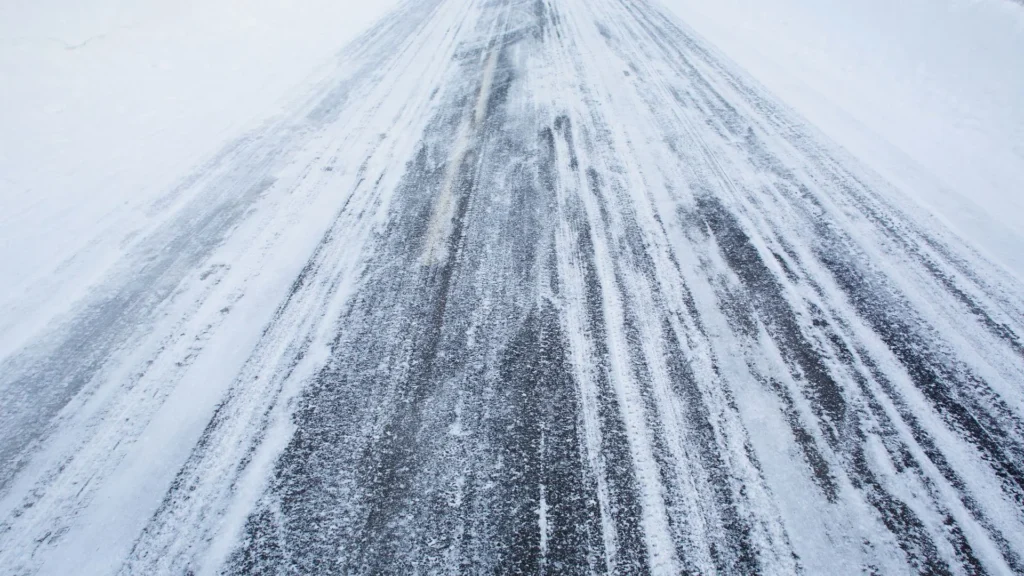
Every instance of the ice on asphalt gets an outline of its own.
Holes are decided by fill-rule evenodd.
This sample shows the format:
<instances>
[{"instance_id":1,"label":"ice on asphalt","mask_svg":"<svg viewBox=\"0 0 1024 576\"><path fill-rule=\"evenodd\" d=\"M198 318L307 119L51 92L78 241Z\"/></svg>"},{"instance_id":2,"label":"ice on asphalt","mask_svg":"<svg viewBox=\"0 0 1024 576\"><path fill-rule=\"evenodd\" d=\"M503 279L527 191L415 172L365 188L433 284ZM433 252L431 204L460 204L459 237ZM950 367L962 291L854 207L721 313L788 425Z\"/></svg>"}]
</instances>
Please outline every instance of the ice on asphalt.
<instances>
[{"instance_id":1,"label":"ice on asphalt","mask_svg":"<svg viewBox=\"0 0 1024 576\"><path fill-rule=\"evenodd\" d=\"M0 7L0 434L0 574L146 574L510 569L628 572L1014 572L1024 567L1024 200L1024 6L1010 0L829 1L457 0L279 3L19 0Z\"/></svg>"}]
</instances>

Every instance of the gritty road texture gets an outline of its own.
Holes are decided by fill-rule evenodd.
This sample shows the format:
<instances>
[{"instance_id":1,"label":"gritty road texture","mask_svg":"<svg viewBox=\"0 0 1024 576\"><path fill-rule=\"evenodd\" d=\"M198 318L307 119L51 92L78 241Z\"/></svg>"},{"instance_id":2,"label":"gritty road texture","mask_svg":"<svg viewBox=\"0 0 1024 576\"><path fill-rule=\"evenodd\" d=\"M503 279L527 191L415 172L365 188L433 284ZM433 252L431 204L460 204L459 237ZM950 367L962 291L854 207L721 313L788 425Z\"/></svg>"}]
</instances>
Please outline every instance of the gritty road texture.
<instances>
[{"instance_id":1,"label":"gritty road texture","mask_svg":"<svg viewBox=\"0 0 1024 576\"><path fill-rule=\"evenodd\" d=\"M182 184L180 214L126 256L124 267L54 334L3 362L0 573L51 573L83 561L95 572L127 574L1003 574L1024 573L1024 292L1019 282L977 254L838 147L828 142L680 23L643 0L432 0L408 4L349 48L344 66L298 112L238 142ZM220 375L213 341L239 339L232 321L266 273L284 228L310 231L264 321L250 329L237 366ZM225 382L192 433L160 435L181 420L160 412L191 379ZM117 530L96 529L118 513Z\"/></svg>"}]
</instances>

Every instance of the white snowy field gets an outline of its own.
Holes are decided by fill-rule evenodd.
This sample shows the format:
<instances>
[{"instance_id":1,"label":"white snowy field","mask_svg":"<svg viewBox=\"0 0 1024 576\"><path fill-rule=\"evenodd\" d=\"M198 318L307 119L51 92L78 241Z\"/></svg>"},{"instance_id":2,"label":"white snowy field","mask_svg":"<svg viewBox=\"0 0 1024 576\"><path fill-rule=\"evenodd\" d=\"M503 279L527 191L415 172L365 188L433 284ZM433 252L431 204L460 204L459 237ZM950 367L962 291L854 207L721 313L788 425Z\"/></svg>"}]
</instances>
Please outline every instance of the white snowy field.
<instances>
[{"instance_id":1,"label":"white snowy field","mask_svg":"<svg viewBox=\"0 0 1024 576\"><path fill-rule=\"evenodd\" d=\"M953 229L1020 277L1024 277L1024 4L1010 0L805 0L662 0L680 19L830 137L945 220Z\"/></svg>"},{"instance_id":2,"label":"white snowy field","mask_svg":"<svg viewBox=\"0 0 1024 576\"><path fill-rule=\"evenodd\" d=\"M227 143L286 109L293 96L303 97L318 74L346 44L396 4L396 0L352 1L313 0L300 2L221 0L85 0L12 0L0 4L0 356L17 347L77 298L117 260L132 239L142 236L168 214L147 211L155 199L168 193L184 175Z\"/></svg>"}]
</instances>

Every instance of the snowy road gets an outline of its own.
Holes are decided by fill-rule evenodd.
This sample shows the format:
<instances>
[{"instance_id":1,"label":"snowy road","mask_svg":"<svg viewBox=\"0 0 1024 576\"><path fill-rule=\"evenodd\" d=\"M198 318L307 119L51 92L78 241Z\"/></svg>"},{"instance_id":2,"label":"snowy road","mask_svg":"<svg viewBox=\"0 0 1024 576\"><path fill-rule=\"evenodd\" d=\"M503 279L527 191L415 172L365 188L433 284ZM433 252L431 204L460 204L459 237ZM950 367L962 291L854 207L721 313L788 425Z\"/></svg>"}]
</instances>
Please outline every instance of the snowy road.
<instances>
[{"instance_id":1,"label":"snowy road","mask_svg":"<svg viewBox=\"0 0 1024 576\"><path fill-rule=\"evenodd\" d=\"M1024 572L1024 287L811 128L674 19L643 0L428 0L407 5L352 45L309 101L231 145L153 207L154 224L127 245L116 269L70 312L0 363L0 573L15 574L653 573L658 574L1008 574Z\"/></svg>"}]
</instances>

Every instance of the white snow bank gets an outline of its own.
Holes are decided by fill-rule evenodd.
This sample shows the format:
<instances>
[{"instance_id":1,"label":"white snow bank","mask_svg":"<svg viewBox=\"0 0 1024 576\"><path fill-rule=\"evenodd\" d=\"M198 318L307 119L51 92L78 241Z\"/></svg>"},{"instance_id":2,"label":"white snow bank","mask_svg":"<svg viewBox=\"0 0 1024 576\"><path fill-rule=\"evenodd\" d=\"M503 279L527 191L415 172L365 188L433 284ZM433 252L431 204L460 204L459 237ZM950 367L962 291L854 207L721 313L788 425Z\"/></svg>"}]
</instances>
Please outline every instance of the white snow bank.
<instances>
[{"instance_id":1,"label":"white snow bank","mask_svg":"<svg viewBox=\"0 0 1024 576\"><path fill-rule=\"evenodd\" d=\"M14 333L29 330L24 324L45 322L45 312L74 299L75 292L100 274L119 255L119 243L141 219L141 210L203 159L248 128L279 112L286 98L301 91L305 80L397 1L313 0L286 2L275 0L10 0L0 4L0 319L0 331L5 334L0 353ZM39 287L54 287L53 294Z\"/></svg>"},{"instance_id":2,"label":"white snow bank","mask_svg":"<svg viewBox=\"0 0 1024 576\"><path fill-rule=\"evenodd\" d=\"M718 0L662 0L678 17L828 135L952 226L959 234L1024 278L1024 5L1005 0Z\"/></svg>"}]
</instances>

